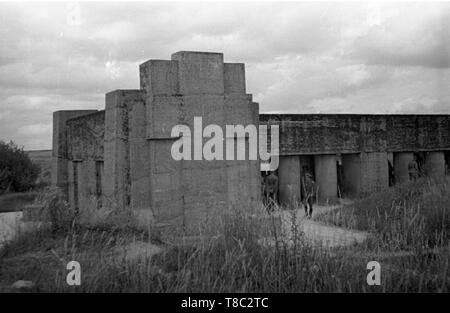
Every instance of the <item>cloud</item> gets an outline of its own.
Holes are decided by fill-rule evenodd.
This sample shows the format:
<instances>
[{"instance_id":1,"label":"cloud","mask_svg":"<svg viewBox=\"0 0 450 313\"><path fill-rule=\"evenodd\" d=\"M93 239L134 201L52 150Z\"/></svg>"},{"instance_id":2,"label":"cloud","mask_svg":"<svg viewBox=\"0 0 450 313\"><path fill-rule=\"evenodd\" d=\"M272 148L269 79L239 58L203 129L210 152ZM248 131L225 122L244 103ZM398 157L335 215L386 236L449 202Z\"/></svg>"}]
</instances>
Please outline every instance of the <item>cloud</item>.
<instances>
[{"instance_id":1,"label":"cloud","mask_svg":"<svg viewBox=\"0 0 450 313\"><path fill-rule=\"evenodd\" d=\"M50 124L51 123L47 124L37 123L39 124L35 124L23 126L18 129L18 133L28 136L32 135L35 136L46 134L46 135L51 134L52 125Z\"/></svg>"},{"instance_id":2,"label":"cloud","mask_svg":"<svg viewBox=\"0 0 450 313\"><path fill-rule=\"evenodd\" d=\"M363 36L355 40L352 50L353 55L366 61L373 64L381 64L397 66L417 66L437 68L446 68L450 67L450 4L446 3L435 4L433 5L422 3L411 3L409 7L404 10L398 9L389 11L390 13L382 23L373 27Z\"/></svg>"},{"instance_id":3,"label":"cloud","mask_svg":"<svg viewBox=\"0 0 450 313\"><path fill-rule=\"evenodd\" d=\"M0 140L13 140L29 149L51 148L51 135L52 111L64 109L100 109L104 107L104 93L116 89L139 88L138 64L150 59L168 59L173 52L181 50L215 51L224 53L226 62L246 62L248 92L253 94L263 112L308 113L312 112L333 113L450 113L450 34L450 3L310 3L135 3L90 3L82 2L78 8L76 4L54 3L0 3Z\"/></svg>"}]
</instances>

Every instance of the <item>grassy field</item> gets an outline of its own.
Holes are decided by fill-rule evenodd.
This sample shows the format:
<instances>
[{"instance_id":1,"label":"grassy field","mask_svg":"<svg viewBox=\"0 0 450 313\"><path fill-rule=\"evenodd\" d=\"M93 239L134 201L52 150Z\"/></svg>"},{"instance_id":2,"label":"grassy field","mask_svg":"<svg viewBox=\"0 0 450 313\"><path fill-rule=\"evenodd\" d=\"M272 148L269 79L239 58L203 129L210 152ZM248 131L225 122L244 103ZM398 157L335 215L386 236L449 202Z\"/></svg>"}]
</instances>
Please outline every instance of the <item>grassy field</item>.
<instances>
[{"instance_id":1,"label":"grassy field","mask_svg":"<svg viewBox=\"0 0 450 313\"><path fill-rule=\"evenodd\" d=\"M40 166L41 170L38 180L38 184L49 184L51 181L51 164L52 150L33 150L29 151L26 151L26 152L32 161Z\"/></svg>"},{"instance_id":2,"label":"grassy field","mask_svg":"<svg viewBox=\"0 0 450 313\"><path fill-rule=\"evenodd\" d=\"M319 218L335 224L372 231L373 238L362 244L343 248L326 249L310 245L299 230L293 228L293 238L285 239L273 229L273 235L277 240L275 245L264 245L260 242L262 226L238 210L223 217L216 237L200 240L196 243L163 244L143 231L139 231L131 227L87 228L72 224L57 232L46 230L25 234L0 250L0 280L5 292L10 284L19 279L30 280L36 283L35 291L74 292L446 292L450 291L449 256L447 231L448 197L448 182L419 182L413 187L397 187L389 191L389 197L385 193L376 195L372 199L358 201L354 207L348 207ZM82 274L81 286L68 286L65 280L67 272L65 265L72 260L80 261ZM379 261L382 269L382 286L367 286L367 263L372 260ZM430 192L433 197L433 211L418 210L418 204L430 203ZM136 254L136 247L140 247L140 252Z\"/></svg>"},{"instance_id":3,"label":"grassy field","mask_svg":"<svg viewBox=\"0 0 450 313\"><path fill-rule=\"evenodd\" d=\"M358 201L341 209L319 216L318 220L341 227L368 231L374 234L379 244L387 244L383 249L400 250L422 247L429 248L448 245L450 237L450 178L436 181L424 178L417 181L398 185L382 193L378 193Z\"/></svg>"},{"instance_id":4,"label":"grassy field","mask_svg":"<svg viewBox=\"0 0 450 313\"><path fill-rule=\"evenodd\" d=\"M28 205L26 204L31 204L37 195L37 192L28 192L24 193L14 193L2 195L0 195L0 213L3 212L13 212L22 210L23 206Z\"/></svg>"}]
</instances>

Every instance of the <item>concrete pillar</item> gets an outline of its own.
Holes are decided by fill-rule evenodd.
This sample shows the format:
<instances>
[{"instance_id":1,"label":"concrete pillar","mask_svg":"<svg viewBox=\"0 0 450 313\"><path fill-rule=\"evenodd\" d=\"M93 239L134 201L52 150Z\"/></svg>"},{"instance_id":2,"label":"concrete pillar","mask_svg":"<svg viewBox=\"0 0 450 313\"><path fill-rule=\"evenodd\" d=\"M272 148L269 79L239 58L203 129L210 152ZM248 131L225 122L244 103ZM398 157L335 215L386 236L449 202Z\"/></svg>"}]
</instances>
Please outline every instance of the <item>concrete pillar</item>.
<instances>
[{"instance_id":1,"label":"concrete pillar","mask_svg":"<svg viewBox=\"0 0 450 313\"><path fill-rule=\"evenodd\" d=\"M426 157L425 164L426 171L428 176L436 178L443 177L445 174L445 161L444 152L429 152Z\"/></svg>"},{"instance_id":2,"label":"concrete pillar","mask_svg":"<svg viewBox=\"0 0 450 313\"><path fill-rule=\"evenodd\" d=\"M408 165L413 159L413 153L411 152L397 152L395 153L394 154L394 169L395 181L396 183L400 183L405 182L409 180L409 176Z\"/></svg>"},{"instance_id":3,"label":"concrete pillar","mask_svg":"<svg viewBox=\"0 0 450 313\"><path fill-rule=\"evenodd\" d=\"M67 131L66 122L70 119L96 112L98 110L72 110L70 111L57 111L53 113L53 127L52 150L52 185L60 188L67 197L68 195L68 186L69 178L68 167L69 165L67 151Z\"/></svg>"},{"instance_id":4,"label":"concrete pillar","mask_svg":"<svg viewBox=\"0 0 450 313\"><path fill-rule=\"evenodd\" d=\"M135 101L140 101L141 97L141 90L117 90L106 94L105 131L104 158L103 192L106 208L123 208L129 206L131 202L130 195L131 182L130 171L129 123L129 114L130 108Z\"/></svg>"},{"instance_id":5,"label":"concrete pillar","mask_svg":"<svg viewBox=\"0 0 450 313\"><path fill-rule=\"evenodd\" d=\"M323 202L334 201L337 199L337 180L336 155L317 155L314 157L315 163L315 172L316 188L318 188L318 198L319 202Z\"/></svg>"},{"instance_id":6,"label":"concrete pillar","mask_svg":"<svg viewBox=\"0 0 450 313\"><path fill-rule=\"evenodd\" d=\"M450 151L445 151L444 154L445 162L445 166L446 170L445 171L445 175L450 175Z\"/></svg>"},{"instance_id":7,"label":"concrete pillar","mask_svg":"<svg viewBox=\"0 0 450 313\"><path fill-rule=\"evenodd\" d=\"M202 117L202 128L212 124L223 127L224 146L230 143L238 149L249 146L253 140L248 135L242 134L226 136L224 125L255 125L259 123L258 105L252 102L251 96L245 93L245 72L243 64L223 63L223 54L181 51L172 55L171 60L150 60L140 65L141 88L144 94L146 115L146 136L148 147L148 159L150 176L149 196L156 223L162 223L182 227L187 234L196 232L207 217L215 220L231 206L246 208L252 201L260 199L259 160L202 160L202 156L194 142L205 144L209 140L194 132L194 117ZM192 131L191 160L174 160L171 154L172 144L180 138L171 137L171 131L175 125L185 125Z\"/></svg>"},{"instance_id":8,"label":"concrete pillar","mask_svg":"<svg viewBox=\"0 0 450 313\"><path fill-rule=\"evenodd\" d=\"M178 74L179 92L184 95L205 94L224 94L224 90L225 86L224 81L224 70L223 53L209 53L201 52L179 51L181 52L173 53L171 59L174 61L178 61Z\"/></svg>"},{"instance_id":9,"label":"concrete pillar","mask_svg":"<svg viewBox=\"0 0 450 313\"><path fill-rule=\"evenodd\" d=\"M178 70L179 62L171 60L150 60L140 65L140 82L143 93L145 116L145 121L140 121L138 112L142 109L136 106L131 118L135 126L145 123L146 134L145 139L147 147L146 153L140 150L139 145L144 145L137 140L132 152L135 156L146 156L146 160L141 160L146 172L144 176L137 166L132 166L132 172L135 172L132 190L132 194L137 196L133 201L133 206L141 206L140 214L152 214L154 222L167 224L180 229L184 227L184 214L182 188L185 184L182 173L184 161L175 161L171 155L171 147L176 138L171 138L171 129L178 124L186 124L179 119L191 119L187 108L185 108L179 90ZM137 138L142 136L136 133Z\"/></svg>"},{"instance_id":10,"label":"concrete pillar","mask_svg":"<svg viewBox=\"0 0 450 313\"><path fill-rule=\"evenodd\" d=\"M301 173L299 156L280 156L280 161L278 170L279 186L279 196L280 204L289 206L290 205L295 205L301 201Z\"/></svg>"},{"instance_id":11,"label":"concrete pillar","mask_svg":"<svg viewBox=\"0 0 450 313\"><path fill-rule=\"evenodd\" d=\"M387 157L388 161L391 163L392 167L394 163L394 153L392 152L387 152Z\"/></svg>"},{"instance_id":12,"label":"concrete pillar","mask_svg":"<svg viewBox=\"0 0 450 313\"><path fill-rule=\"evenodd\" d=\"M151 209L151 203L149 187L150 183L149 150L149 146L146 137L146 117L145 105L142 99L136 99L130 108L129 115L129 130L130 174L131 188L130 192L131 198L131 207L136 210L144 210L143 214L145 213L149 214Z\"/></svg>"},{"instance_id":13,"label":"concrete pillar","mask_svg":"<svg viewBox=\"0 0 450 313\"><path fill-rule=\"evenodd\" d=\"M389 175L388 160L388 156L386 152L363 152L360 154L361 166L361 185L360 192L366 194L375 192L383 190L389 187Z\"/></svg>"},{"instance_id":14,"label":"concrete pillar","mask_svg":"<svg viewBox=\"0 0 450 313\"><path fill-rule=\"evenodd\" d=\"M245 65L242 63L224 63L224 90L225 94L234 94L232 93L241 94L246 94L245 75Z\"/></svg>"}]
</instances>

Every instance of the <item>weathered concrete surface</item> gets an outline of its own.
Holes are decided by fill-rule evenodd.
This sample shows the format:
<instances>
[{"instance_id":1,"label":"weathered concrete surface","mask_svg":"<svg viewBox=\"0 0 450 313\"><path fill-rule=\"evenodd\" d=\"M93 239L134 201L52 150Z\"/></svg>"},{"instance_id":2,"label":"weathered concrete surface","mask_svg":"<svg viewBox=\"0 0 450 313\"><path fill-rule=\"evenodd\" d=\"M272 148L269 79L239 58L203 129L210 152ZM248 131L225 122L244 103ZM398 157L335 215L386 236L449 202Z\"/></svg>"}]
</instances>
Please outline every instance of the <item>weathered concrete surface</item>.
<instances>
[{"instance_id":1,"label":"weathered concrete surface","mask_svg":"<svg viewBox=\"0 0 450 313\"><path fill-rule=\"evenodd\" d=\"M82 160L86 159L99 160L103 160L104 152L104 139L105 117L105 112L103 110L70 119L66 122L67 134L68 135L67 142L68 143L67 152L69 160Z\"/></svg>"},{"instance_id":2,"label":"weathered concrete surface","mask_svg":"<svg viewBox=\"0 0 450 313\"><path fill-rule=\"evenodd\" d=\"M318 202L324 202L335 201L337 198L337 179L336 156L334 155L317 155L314 157L315 163L315 171L316 187L318 191Z\"/></svg>"},{"instance_id":3,"label":"weathered concrete surface","mask_svg":"<svg viewBox=\"0 0 450 313\"><path fill-rule=\"evenodd\" d=\"M259 114L259 107L246 92L244 63L223 63L223 54L181 51L173 54L171 60L150 60L140 65L140 90L116 90L106 95L106 111L60 111L54 113L53 159L53 184L61 187L67 193L71 205L81 209L98 208L103 205L110 207L131 207L143 224L173 225L187 233L196 232L204 219L216 220L218 216L231 206L254 206L261 198L260 159L249 160L249 148L254 142L249 133L223 133L222 150L232 146L235 160L195 160L195 155L202 157L192 143L197 137L204 145L211 138L202 138L202 131L194 133L194 117L202 117L203 127L212 123L224 129L225 125L275 124L280 126L280 198L283 203L301 199L301 177L304 167L315 176L320 201L334 200L337 196L337 181L336 154L341 154L343 174L342 189L352 195L380 190L388 186L388 157L392 158L398 181L407 180L410 151L429 151L427 165L433 175L441 173L445 162L444 151L450 151L450 115L385 115ZM170 136L174 125L186 125L192 130L191 153L193 161L175 161L171 155L172 144L179 139ZM245 160L236 160L238 155L245 155Z\"/></svg>"},{"instance_id":4,"label":"weathered concrete surface","mask_svg":"<svg viewBox=\"0 0 450 313\"><path fill-rule=\"evenodd\" d=\"M284 156L280 158L280 162L278 170L279 184L279 191L280 203L284 205L293 205L301 201L301 173L299 156Z\"/></svg>"},{"instance_id":5,"label":"weathered concrete surface","mask_svg":"<svg viewBox=\"0 0 450 313\"><path fill-rule=\"evenodd\" d=\"M235 153L244 149L248 152L249 136L237 134L227 138L225 131L225 124L258 125L258 107L245 92L245 72L242 64L228 64L223 62L223 55L219 53L203 53L182 51L172 55L172 61L149 60L140 66L141 87L144 93L146 116L146 129L149 153L149 201L157 222L177 225L187 233L196 232L204 219L214 219L229 206L243 206L250 205L260 199L259 160L213 160L209 161L195 160L195 155L202 157L201 151L197 151L193 144L194 138L199 138L204 145L209 138L201 138L202 134L192 134L191 150L194 160L190 161L185 160L179 161L173 159L170 154L172 145L177 138L171 138L172 128L176 125L185 125L194 131L194 117L202 117L202 126L213 124L223 127L223 152L226 145L236 146Z\"/></svg>"},{"instance_id":6,"label":"weathered concrete surface","mask_svg":"<svg viewBox=\"0 0 450 313\"><path fill-rule=\"evenodd\" d=\"M398 153L394 153L394 171L395 179L396 183L400 183L405 182L409 180L409 176L408 165L413 159L413 153L409 152L396 152Z\"/></svg>"},{"instance_id":7,"label":"weathered concrete surface","mask_svg":"<svg viewBox=\"0 0 450 313\"><path fill-rule=\"evenodd\" d=\"M361 160L361 186L360 193L371 193L382 190L389 187L389 174L387 152L374 152L366 153L364 152L360 154Z\"/></svg>"},{"instance_id":8,"label":"weathered concrete surface","mask_svg":"<svg viewBox=\"0 0 450 313\"><path fill-rule=\"evenodd\" d=\"M68 140L66 123L70 119L95 112L97 110L68 110L64 111L57 111L53 113L53 127L52 170L52 185L60 187L67 196L68 192Z\"/></svg>"},{"instance_id":9,"label":"weathered concrete surface","mask_svg":"<svg viewBox=\"0 0 450 313\"><path fill-rule=\"evenodd\" d=\"M129 137L129 151L130 173L130 181L131 185L130 189L131 207L135 210L142 210L141 214L148 217L143 219L148 219L152 214L151 210L150 193L148 189L150 185L149 151L149 146L146 139L146 116L145 103L142 98L143 96L143 92L141 95L141 101L134 101L133 104L129 109L128 117Z\"/></svg>"},{"instance_id":10,"label":"weathered concrete surface","mask_svg":"<svg viewBox=\"0 0 450 313\"><path fill-rule=\"evenodd\" d=\"M242 63L224 63L224 90L225 94L230 94L234 93L241 94L245 94L246 90L245 75L245 65Z\"/></svg>"},{"instance_id":11,"label":"weathered concrete surface","mask_svg":"<svg viewBox=\"0 0 450 313\"><path fill-rule=\"evenodd\" d=\"M260 114L261 124L274 123L280 125L280 151L281 155L292 154L354 153L365 152L402 151L415 151L450 150L450 117L446 115L367 115L345 114Z\"/></svg>"},{"instance_id":12,"label":"weathered concrete surface","mask_svg":"<svg viewBox=\"0 0 450 313\"><path fill-rule=\"evenodd\" d=\"M22 212L9 212L7 213L0 213L0 247L6 242L11 240L15 238L17 236L19 228L19 224L22 217Z\"/></svg>"},{"instance_id":13,"label":"weathered concrete surface","mask_svg":"<svg viewBox=\"0 0 450 313\"><path fill-rule=\"evenodd\" d=\"M99 191L99 171L103 172L101 168L103 166L104 146L105 111L98 111L96 112L73 118L66 121L67 137L67 148L68 162L67 166L68 180L68 195L69 203L72 207L81 208L97 209L102 202L101 195L101 188ZM101 163L101 167L97 166Z\"/></svg>"},{"instance_id":14,"label":"weathered concrete surface","mask_svg":"<svg viewBox=\"0 0 450 313\"><path fill-rule=\"evenodd\" d=\"M442 152L429 152L426 156L425 162L425 166L426 172L428 176L436 178L443 177L445 174L445 160L444 153Z\"/></svg>"},{"instance_id":15,"label":"weathered concrete surface","mask_svg":"<svg viewBox=\"0 0 450 313\"><path fill-rule=\"evenodd\" d=\"M201 94L224 94L224 70L223 53L204 53L183 51L172 54L172 61L178 61L178 80L179 92L184 95Z\"/></svg>"},{"instance_id":16,"label":"weathered concrete surface","mask_svg":"<svg viewBox=\"0 0 450 313\"><path fill-rule=\"evenodd\" d=\"M105 132L104 138L105 146L104 171L105 175L103 179L103 193L105 206L122 208L131 206L131 188L132 184L130 154L130 112L135 105L142 105L142 92L139 90L117 90L106 94ZM136 147L133 145L133 152L136 153ZM145 173L145 168L139 169ZM134 169L133 173L137 172Z\"/></svg>"}]
</instances>

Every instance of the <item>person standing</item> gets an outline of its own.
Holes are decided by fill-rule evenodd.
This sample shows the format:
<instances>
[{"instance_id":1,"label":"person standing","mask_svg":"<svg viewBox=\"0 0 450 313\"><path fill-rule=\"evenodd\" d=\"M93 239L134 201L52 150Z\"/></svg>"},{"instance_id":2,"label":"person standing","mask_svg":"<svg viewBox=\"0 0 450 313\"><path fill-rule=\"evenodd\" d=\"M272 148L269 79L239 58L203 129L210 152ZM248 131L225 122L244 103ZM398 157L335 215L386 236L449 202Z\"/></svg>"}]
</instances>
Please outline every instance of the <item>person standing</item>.
<instances>
[{"instance_id":1,"label":"person standing","mask_svg":"<svg viewBox=\"0 0 450 313\"><path fill-rule=\"evenodd\" d=\"M305 210L305 214L307 218L311 218L312 217L313 209L313 197L315 189L315 181L314 181L312 176L310 173L306 173L303 179L302 185L303 187L304 194L303 203Z\"/></svg>"},{"instance_id":2,"label":"person standing","mask_svg":"<svg viewBox=\"0 0 450 313\"><path fill-rule=\"evenodd\" d=\"M417 162L417 156L415 155L414 154L413 159L410 163L409 161L408 167L409 179L411 181L415 181L419 176L419 166Z\"/></svg>"},{"instance_id":3,"label":"person standing","mask_svg":"<svg viewBox=\"0 0 450 313\"><path fill-rule=\"evenodd\" d=\"M277 203L278 187L278 178L276 174L272 171L265 179L265 197L269 206L271 206Z\"/></svg>"}]
</instances>

